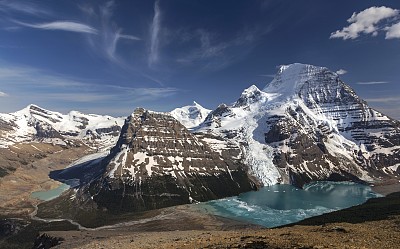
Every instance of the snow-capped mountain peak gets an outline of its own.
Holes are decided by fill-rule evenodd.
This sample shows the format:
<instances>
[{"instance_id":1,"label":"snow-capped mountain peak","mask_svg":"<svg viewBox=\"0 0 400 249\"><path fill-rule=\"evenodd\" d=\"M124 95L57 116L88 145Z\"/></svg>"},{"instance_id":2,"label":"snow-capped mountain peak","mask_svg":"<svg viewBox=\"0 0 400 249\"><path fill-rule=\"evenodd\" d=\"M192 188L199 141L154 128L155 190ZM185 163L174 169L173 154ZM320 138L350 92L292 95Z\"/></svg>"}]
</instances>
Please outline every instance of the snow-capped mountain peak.
<instances>
[{"instance_id":1,"label":"snow-capped mountain peak","mask_svg":"<svg viewBox=\"0 0 400 249\"><path fill-rule=\"evenodd\" d=\"M185 106L172 110L169 114L179 121L187 128L192 128L197 126L204 121L207 116L207 115L212 111L203 107L195 101L194 100L192 105Z\"/></svg>"},{"instance_id":2,"label":"snow-capped mountain peak","mask_svg":"<svg viewBox=\"0 0 400 249\"><path fill-rule=\"evenodd\" d=\"M318 80L328 77L334 81L338 78L337 74L328 70L326 67L321 67L305 64L297 63L292 64L280 66L279 70L274 78L263 90L264 92L273 93L279 93L280 95L284 95L288 97L298 93L304 86L306 84L310 82L315 82L322 83Z\"/></svg>"},{"instance_id":3,"label":"snow-capped mountain peak","mask_svg":"<svg viewBox=\"0 0 400 249\"><path fill-rule=\"evenodd\" d=\"M67 114L63 114L58 112L50 111L33 104L31 104L21 110L7 114L0 114L0 131L5 130L6 132L0 133L0 147L7 147L15 143L28 142L36 140L42 142L64 144L66 139L79 140L90 146L99 146L106 149L113 145L118 137L120 128L123 124L125 118L115 118L110 116L106 116L90 114L86 114L76 111L72 111Z\"/></svg>"},{"instance_id":4,"label":"snow-capped mountain peak","mask_svg":"<svg viewBox=\"0 0 400 249\"><path fill-rule=\"evenodd\" d=\"M284 182L300 186L306 182L313 180L329 179L336 174L347 179L361 179L369 182L380 174L385 174L397 169L400 164L400 145L396 137L400 136L400 125L398 121L393 120L371 108L347 85L342 81L337 74L324 67L296 63L289 65L281 66L272 82L261 91L257 87L252 86L244 90L239 99L231 106L221 106L212 112L203 124L196 128L196 132L210 134L228 141L224 144L218 141L214 143L219 147L228 147L234 143L243 149L244 162L251 167L251 173L267 185ZM380 158L389 158L384 160Z\"/></svg>"},{"instance_id":5,"label":"snow-capped mountain peak","mask_svg":"<svg viewBox=\"0 0 400 249\"><path fill-rule=\"evenodd\" d=\"M245 107L257 102L264 102L268 100L268 99L272 99L273 96L262 91L256 86L255 85L251 85L251 86L244 90L241 95L239 99L234 103L233 107Z\"/></svg>"}]
</instances>

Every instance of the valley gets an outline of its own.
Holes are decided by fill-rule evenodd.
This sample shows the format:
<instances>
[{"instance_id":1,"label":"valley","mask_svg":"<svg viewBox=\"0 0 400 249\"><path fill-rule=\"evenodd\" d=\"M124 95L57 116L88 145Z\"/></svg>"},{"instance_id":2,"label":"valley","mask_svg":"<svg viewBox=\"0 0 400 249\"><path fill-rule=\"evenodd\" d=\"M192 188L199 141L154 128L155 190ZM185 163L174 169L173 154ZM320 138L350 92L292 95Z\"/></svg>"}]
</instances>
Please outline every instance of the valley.
<instances>
[{"instance_id":1,"label":"valley","mask_svg":"<svg viewBox=\"0 0 400 249\"><path fill-rule=\"evenodd\" d=\"M123 235L140 234L132 241L145 239L149 231L198 230L191 234L200 245L210 242L207 234L200 231L233 230L219 236L214 248L232 243L242 246L248 240L236 241L252 231L269 234L273 237L287 229L294 232L296 228L281 228L263 231L256 224L271 227L295 222L308 217L360 204L369 199L365 205L370 206L376 196L367 185L378 185L375 189L385 194L398 192L400 156L400 122L373 109L333 72L326 68L297 63L280 67L274 79L261 90L254 85L244 90L236 102L230 105L221 104L214 110L205 109L197 103L167 112L156 112L137 107L126 119L71 111L67 114L50 111L33 104L16 113L0 114L0 173L0 212L2 220L3 245L14 249L23 244L14 243L24 234L25 238L23 245L27 246L40 231L44 240L58 237L67 238L61 247L95 247L92 240L103 239L106 244ZM286 192L300 190L298 196L302 196L289 211L278 207L273 213L268 213L272 204L261 201L251 203L251 199L266 198L270 201L287 198ZM31 193L59 188L62 183L72 186L56 198L44 201L34 198ZM240 217L239 213L250 217L254 209L263 209L262 215L277 217L277 222L264 223ZM209 201L222 212L232 212L225 218L219 213L196 207L196 203ZM319 193L310 207L296 205L306 201L306 196L317 193L310 185L317 184L323 193ZM324 201L321 197L330 195L337 199L352 196L359 201L333 205L335 200ZM366 226L389 222L391 231L398 231L388 216L374 221ZM183 247L195 242L177 239L171 246ZM386 205L397 199L389 194L390 201L382 201L379 205ZM266 191L269 186L279 196L268 195ZM398 214L394 206L390 206L395 222ZM319 235L329 228L315 228ZM242 196L250 196L248 203L241 201ZM167 248L172 241L163 239ZM263 239L256 242L263 245L267 242ZM148 247L154 246L152 241L147 241ZM253 195L243 192L259 191ZM295 242L306 245L296 237ZM343 230L352 230L353 224ZM324 239L314 242L325 244ZM341 187L343 192L334 194ZM282 206L289 206L289 200ZM284 244L270 244L277 247ZM361 224L360 231L366 228ZM288 216L302 217L294 219Z\"/></svg>"}]
</instances>

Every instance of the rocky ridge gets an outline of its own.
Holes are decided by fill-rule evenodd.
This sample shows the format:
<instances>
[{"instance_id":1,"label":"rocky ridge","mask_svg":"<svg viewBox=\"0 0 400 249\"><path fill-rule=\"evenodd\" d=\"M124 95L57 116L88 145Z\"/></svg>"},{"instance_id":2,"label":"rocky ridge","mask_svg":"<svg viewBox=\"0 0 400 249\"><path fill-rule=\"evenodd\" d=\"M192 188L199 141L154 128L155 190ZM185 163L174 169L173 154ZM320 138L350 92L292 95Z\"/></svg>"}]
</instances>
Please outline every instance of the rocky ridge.
<instances>
[{"instance_id":1,"label":"rocky ridge","mask_svg":"<svg viewBox=\"0 0 400 249\"><path fill-rule=\"evenodd\" d=\"M76 111L72 111L65 115L60 113L47 110L35 105L30 105L25 108L17 112L6 114L0 114L0 148L6 148L17 143L35 142L61 145L65 146L79 142L83 143L88 146L102 150L106 150L113 146L118 138L121 127L123 123L124 118L116 118L109 116L104 116L92 114L86 114Z\"/></svg>"},{"instance_id":2,"label":"rocky ridge","mask_svg":"<svg viewBox=\"0 0 400 249\"><path fill-rule=\"evenodd\" d=\"M107 157L99 163L103 166L104 172L90 183L80 187L76 194L76 198L84 202L91 199L99 206L112 212L131 211L139 211L160 208L175 205L208 200L237 195L242 192L256 189L258 183L247 176L247 167L236 158L241 151L233 148L220 153L213 150L202 137L195 136L191 133L179 122L171 116L161 113L157 113L138 108L132 115L127 118L121 132L118 142Z\"/></svg>"}]
</instances>

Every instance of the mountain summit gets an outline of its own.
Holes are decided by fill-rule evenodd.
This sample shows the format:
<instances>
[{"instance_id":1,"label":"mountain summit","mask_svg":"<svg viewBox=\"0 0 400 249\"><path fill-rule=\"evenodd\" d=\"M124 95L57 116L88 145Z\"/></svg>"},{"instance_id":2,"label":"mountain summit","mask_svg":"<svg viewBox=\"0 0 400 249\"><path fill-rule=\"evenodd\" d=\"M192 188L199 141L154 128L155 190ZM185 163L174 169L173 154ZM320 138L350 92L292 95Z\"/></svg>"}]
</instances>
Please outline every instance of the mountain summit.
<instances>
[{"instance_id":1,"label":"mountain summit","mask_svg":"<svg viewBox=\"0 0 400 249\"><path fill-rule=\"evenodd\" d=\"M194 100L192 105L185 106L172 110L169 114L179 121L182 124L187 128L189 129L197 126L204 121L204 120L211 110L207 109L203 107L195 101Z\"/></svg>"},{"instance_id":2,"label":"mountain summit","mask_svg":"<svg viewBox=\"0 0 400 249\"><path fill-rule=\"evenodd\" d=\"M324 67L296 63L280 67L274 79L261 91L255 86L246 89L233 106L221 105L211 113L195 132L214 135L243 149L243 160L250 168L250 174L254 175L267 185L281 182L301 186L305 183L315 180L344 179L363 181L371 181L382 176L395 174L400 161L400 123L371 108L346 84L333 72Z\"/></svg>"},{"instance_id":3,"label":"mountain summit","mask_svg":"<svg viewBox=\"0 0 400 249\"><path fill-rule=\"evenodd\" d=\"M47 110L36 105L31 104L21 110L13 113L5 114L0 114L0 148L5 148L16 143L27 142L32 142L32 141L65 145L69 143L81 142L91 147L106 150L113 146L118 138L119 132L124 119L92 114L86 114L76 111L72 111L67 114Z\"/></svg>"}]
</instances>

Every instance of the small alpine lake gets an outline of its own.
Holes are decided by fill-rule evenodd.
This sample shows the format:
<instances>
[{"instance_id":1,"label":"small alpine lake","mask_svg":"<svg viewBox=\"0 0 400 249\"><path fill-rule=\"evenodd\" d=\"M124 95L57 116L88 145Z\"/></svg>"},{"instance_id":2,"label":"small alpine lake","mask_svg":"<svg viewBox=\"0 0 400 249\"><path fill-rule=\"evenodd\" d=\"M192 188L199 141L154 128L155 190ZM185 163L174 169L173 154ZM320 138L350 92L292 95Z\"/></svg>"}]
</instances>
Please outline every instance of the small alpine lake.
<instances>
[{"instance_id":1,"label":"small alpine lake","mask_svg":"<svg viewBox=\"0 0 400 249\"><path fill-rule=\"evenodd\" d=\"M72 187L79 185L79 180L77 179L71 179L66 181L63 183L56 188L45 191L37 191L32 193L31 196L35 198L40 200L47 201L57 198L59 196L64 192Z\"/></svg>"},{"instance_id":2,"label":"small alpine lake","mask_svg":"<svg viewBox=\"0 0 400 249\"><path fill-rule=\"evenodd\" d=\"M350 182L315 182L305 185L302 190L290 185L283 184L264 187L257 191L247 192L235 197L231 197L197 204L197 207L201 210L215 215L260 225L267 227L274 227L293 223L311 217L361 204L372 198L382 196L372 191L369 186Z\"/></svg>"}]
</instances>

